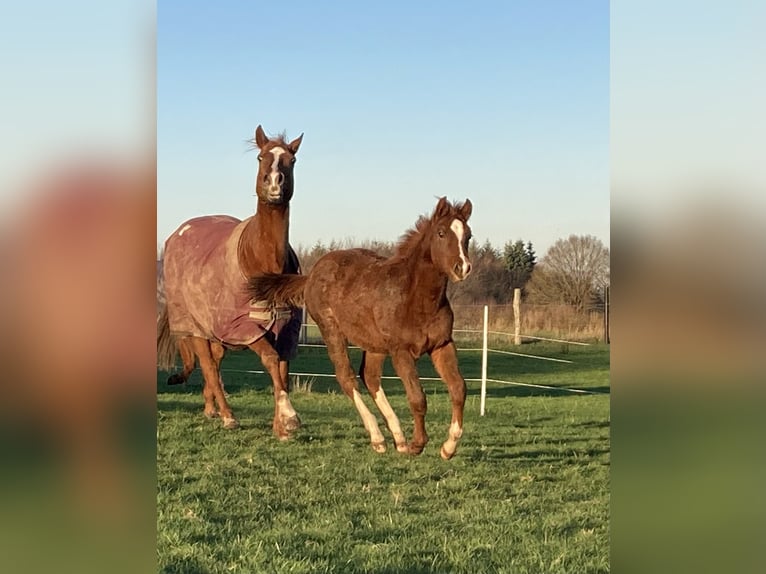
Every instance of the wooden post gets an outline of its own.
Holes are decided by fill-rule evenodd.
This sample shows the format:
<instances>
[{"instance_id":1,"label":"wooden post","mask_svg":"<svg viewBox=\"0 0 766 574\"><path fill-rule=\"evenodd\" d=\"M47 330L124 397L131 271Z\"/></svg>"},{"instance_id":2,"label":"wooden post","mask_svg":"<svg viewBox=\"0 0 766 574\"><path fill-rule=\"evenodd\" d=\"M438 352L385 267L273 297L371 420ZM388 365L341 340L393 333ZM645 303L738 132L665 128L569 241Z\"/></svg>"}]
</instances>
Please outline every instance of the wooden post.
<instances>
[{"instance_id":1,"label":"wooden post","mask_svg":"<svg viewBox=\"0 0 766 574\"><path fill-rule=\"evenodd\" d=\"M486 393L487 368L488 334L488 306L485 304L483 312L483 335L482 358L482 370L481 372L482 376L480 400L480 416L484 416L485 411Z\"/></svg>"},{"instance_id":2,"label":"wooden post","mask_svg":"<svg viewBox=\"0 0 766 574\"><path fill-rule=\"evenodd\" d=\"M513 302L514 324L514 345L521 345L521 334L520 336L521 326L520 306L521 298L521 288L514 288Z\"/></svg>"},{"instance_id":3,"label":"wooden post","mask_svg":"<svg viewBox=\"0 0 766 574\"><path fill-rule=\"evenodd\" d=\"M305 306L301 308L301 321L300 340L301 344L307 344L307 317L308 317Z\"/></svg>"}]
</instances>

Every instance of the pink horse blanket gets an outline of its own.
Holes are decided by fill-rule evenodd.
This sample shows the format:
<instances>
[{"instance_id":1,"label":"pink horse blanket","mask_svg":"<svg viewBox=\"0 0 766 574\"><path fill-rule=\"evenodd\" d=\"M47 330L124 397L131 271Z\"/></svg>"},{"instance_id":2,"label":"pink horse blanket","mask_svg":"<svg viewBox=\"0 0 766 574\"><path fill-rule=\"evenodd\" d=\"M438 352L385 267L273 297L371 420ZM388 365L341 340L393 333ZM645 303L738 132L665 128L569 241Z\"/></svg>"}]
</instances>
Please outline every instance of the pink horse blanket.
<instances>
[{"instance_id":1,"label":"pink horse blanket","mask_svg":"<svg viewBox=\"0 0 766 574\"><path fill-rule=\"evenodd\" d=\"M282 358L291 358L295 355L301 323L301 311L294 308L272 308L265 302L253 302L247 292L247 278L239 267L237 248L241 234L248 220L242 221L230 216L216 215L191 219L180 226L166 241L162 271L170 331L175 336L196 336L223 343L228 347L242 348L265 336L269 337ZM292 249L288 248L287 261L283 273L300 273L298 261Z\"/></svg>"}]
</instances>

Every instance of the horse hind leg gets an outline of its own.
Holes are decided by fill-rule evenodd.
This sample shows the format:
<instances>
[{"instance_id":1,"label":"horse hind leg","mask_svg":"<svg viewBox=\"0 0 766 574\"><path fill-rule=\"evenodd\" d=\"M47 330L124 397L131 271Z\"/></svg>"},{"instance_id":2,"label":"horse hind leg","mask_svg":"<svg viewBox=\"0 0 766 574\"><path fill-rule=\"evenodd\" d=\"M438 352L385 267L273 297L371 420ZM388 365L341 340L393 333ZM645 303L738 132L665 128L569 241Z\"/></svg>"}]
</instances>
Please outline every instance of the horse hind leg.
<instances>
[{"instance_id":1,"label":"horse hind leg","mask_svg":"<svg viewBox=\"0 0 766 574\"><path fill-rule=\"evenodd\" d=\"M381 384L381 380L383 365L386 355L378 353L373 353L365 351L363 354L362 363L360 367L360 377L364 383L367 389L385 420L388 427L392 435L398 452L403 453L408 453L409 449L398 418L387 399Z\"/></svg>"},{"instance_id":2,"label":"horse hind leg","mask_svg":"<svg viewBox=\"0 0 766 574\"><path fill-rule=\"evenodd\" d=\"M211 354L213 358L217 372L218 372L219 384L224 396L228 399L229 395L225 389L223 380L221 374L220 366L223 358L225 354L225 347L221 343L212 341L210 343L211 350Z\"/></svg>"},{"instance_id":3,"label":"horse hind leg","mask_svg":"<svg viewBox=\"0 0 766 574\"><path fill-rule=\"evenodd\" d=\"M185 384L188 380L195 367L195 355L191 345L191 337L185 337L177 340L177 346L182 359L183 369L181 373L175 373L168 377L167 384L170 385Z\"/></svg>"},{"instance_id":4,"label":"horse hind leg","mask_svg":"<svg viewBox=\"0 0 766 574\"><path fill-rule=\"evenodd\" d=\"M217 359L213 352L215 343L199 337L191 337L191 345L198 358L204 379L203 394L205 401L205 415L210 418L215 417L217 413L214 403L218 404L220 416L222 420L222 426L227 429L234 429L239 427L239 423L234 416L221 388L221 381L218 367L222 354Z\"/></svg>"},{"instance_id":5,"label":"horse hind leg","mask_svg":"<svg viewBox=\"0 0 766 574\"><path fill-rule=\"evenodd\" d=\"M335 367L336 377L343 391L353 402L370 437L371 447L378 453L384 453L386 449L385 441L375 417L364 403L360 394L356 377L350 363L347 351L347 342L341 333L340 329L334 321L330 322L325 318L319 325L328 350L328 354Z\"/></svg>"}]
</instances>

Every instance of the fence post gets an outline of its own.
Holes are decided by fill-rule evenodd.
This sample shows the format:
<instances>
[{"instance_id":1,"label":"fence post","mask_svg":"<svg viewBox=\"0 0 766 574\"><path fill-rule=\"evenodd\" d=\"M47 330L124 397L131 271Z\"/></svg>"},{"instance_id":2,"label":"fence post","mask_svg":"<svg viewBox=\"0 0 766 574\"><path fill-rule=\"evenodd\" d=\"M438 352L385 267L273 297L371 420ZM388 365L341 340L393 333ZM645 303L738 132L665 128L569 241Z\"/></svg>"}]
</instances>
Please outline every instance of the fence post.
<instances>
[{"instance_id":1,"label":"fence post","mask_svg":"<svg viewBox=\"0 0 766 574\"><path fill-rule=\"evenodd\" d=\"M521 329L520 304L521 300L521 288L514 288L513 299L514 327L514 345L521 345L521 337L520 333Z\"/></svg>"},{"instance_id":2,"label":"fence post","mask_svg":"<svg viewBox=\"0 0 766 574\"><path fill-rule=\"evenodd\" d=\"M307 344L307 314L305 306L301 308L301 321L300 340L301 344Z\"/></svg>"},{"instance_id":3,"label":"fence post","mask_svg":"<svg viewBox=\"0 0 766 574\"><path fill-rule=\"evenodd\" d=\"M487 366L488 332L488 306L484 305L483 328L483 336L482 359L482 379L480 405L480 416L484 416L485 411L486 393Z\"/></svg>"}]
</instances>

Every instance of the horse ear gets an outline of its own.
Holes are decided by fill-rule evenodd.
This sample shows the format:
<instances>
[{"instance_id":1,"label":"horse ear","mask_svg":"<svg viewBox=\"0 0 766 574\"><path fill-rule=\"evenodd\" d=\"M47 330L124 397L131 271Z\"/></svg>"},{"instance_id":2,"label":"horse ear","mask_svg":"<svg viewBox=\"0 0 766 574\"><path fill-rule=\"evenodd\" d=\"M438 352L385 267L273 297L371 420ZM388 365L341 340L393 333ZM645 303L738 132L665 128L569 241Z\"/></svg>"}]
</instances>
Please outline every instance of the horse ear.
<instances>
[{"instance_id":1,"label":"horse ear","mask_svg":"<svg viewBox=\"0 0 766 574\"><path fill-rule=\"evenodd\" d=\"M299 137L290 142L287 146L293 154L296 154L301 143L304 134L302 133Z\"/></svg>"},{"instance_id":2,"label":"horse ear","mask_svg":"<svg viewBox=\"0 0 766 574\"><path fill-rule=\"evenodd\" d=\"M445 195L439 199L439 200L435 209L434 213L434 217L443 217L449 215L450 210L450 206Z\"/></svg>"},{"instance_id":3,"label":"horse ear","mask_svg":"<svg viewBox=\"0 0 766 574\"><path fill-rule=\"evenodd\" d=\"M468 221L472 213L472 204L470 199L466 199L465 203L463 205L460 210L461 216L462 214L464 221Z\"/></svg>"},{"instance_id":4,"label":"horse ear","mask_svg":"<svg viewBox=\"0 0 766 574\"><path fill-rule=\"evenodd\" d=\"M267 142L269 141L261 125L258 125L255 132L255 142L258 148L262 149Z\"/></svg>"}]
</instances>

